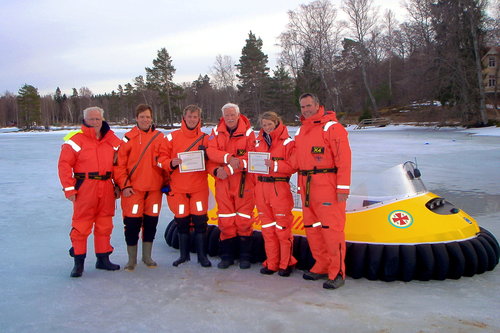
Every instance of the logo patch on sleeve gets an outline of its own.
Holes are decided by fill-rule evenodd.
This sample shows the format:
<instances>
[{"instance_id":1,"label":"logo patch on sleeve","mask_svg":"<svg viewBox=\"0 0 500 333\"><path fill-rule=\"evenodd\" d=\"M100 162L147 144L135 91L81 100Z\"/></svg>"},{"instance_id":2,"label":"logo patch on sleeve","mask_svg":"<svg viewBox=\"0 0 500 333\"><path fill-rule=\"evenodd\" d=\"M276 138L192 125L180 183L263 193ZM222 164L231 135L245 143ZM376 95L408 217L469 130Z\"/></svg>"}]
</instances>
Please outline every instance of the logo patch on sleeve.
<instances>
[{"instance_id":1,"label":"logo patch on sleeve","mask_svg":"<svg viewBox=\"0 0 500 333\"><path fill-rule=\"evenodd\" d=\"M246 152L246 150L244 149L238 149L237 152L237 156L244 156Z\"/></svg>"},{"instance_id":2,"label":"logo patch on sleeve","mask_svg":"<svg viewBox=\"0 0 500 333\"><path fill-rule=\"evenodd\" d=\"M313 146L311 150L311 153L314 154L324 154L325 148L326 147L321 147Z\"/></svg>"}]
</instances>

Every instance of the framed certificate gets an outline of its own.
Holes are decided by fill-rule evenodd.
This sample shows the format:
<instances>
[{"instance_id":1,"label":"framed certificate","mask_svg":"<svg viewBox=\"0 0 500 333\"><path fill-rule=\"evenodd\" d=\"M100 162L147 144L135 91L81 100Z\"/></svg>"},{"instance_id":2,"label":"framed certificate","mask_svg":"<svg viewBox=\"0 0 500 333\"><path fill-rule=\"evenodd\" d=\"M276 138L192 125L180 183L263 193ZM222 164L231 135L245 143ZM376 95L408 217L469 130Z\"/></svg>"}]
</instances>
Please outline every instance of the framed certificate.
<instances>
[{"instance_id":1,"label":"framed certificate","mask_svg":"<svg viewBox=\"0 0 500 333\"><path fill-rule=\"evenodd\" d=\"M270 159L270 153L260 152L248 152L248 172L251 173L265 174L269 174L269 167L265 165L265 160Z\"/></svg>"},{"instance_id":2,"label":"framed certificate","mask_svg":"<svg viewBox=\"0 0 500 333\"><path fill-rule=\"evenodd\" d=\"M195 151L191 151L178 153L177 156L178 158L182 159L182 163L179 166L179 172L183 173L201 171L205 171L205 161L204 154L202 150L197 150Z\"/></svg>"}]
</instances>

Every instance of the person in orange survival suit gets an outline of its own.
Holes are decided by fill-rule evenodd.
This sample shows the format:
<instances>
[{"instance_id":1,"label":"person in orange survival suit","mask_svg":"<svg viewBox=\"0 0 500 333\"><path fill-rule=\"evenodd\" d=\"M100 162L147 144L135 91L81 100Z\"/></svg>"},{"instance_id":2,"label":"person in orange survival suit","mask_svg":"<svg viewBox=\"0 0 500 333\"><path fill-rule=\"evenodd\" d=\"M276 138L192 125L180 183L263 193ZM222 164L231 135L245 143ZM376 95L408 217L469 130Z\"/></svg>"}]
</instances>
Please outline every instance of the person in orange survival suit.
<instances>
[{"instance_id":1,"label":"person in orange survival suit","mask_svg":"<svg viewBox=\"0 0 500 333\"><path fill-rule=\"evenodd\" d=\"M110 241L113 225L112 219L115 209L115 189L112 181L113 161L115 153L119 146L121 141L113 132L103 118L103 109L96 107L89 107L83 111L84 119L81 130L69 133L65 138L65 142L62 146L58 164L59 176L66 198L73 203L72 228L70 234L72 246L69 252L74 259L74 266L71 272L70 277L78 277L82 276L87 249L87 239L94 227L94 247L97 258L96 269L117 270L121 267L109 261L109 256L113 250Z\"/></svg>"},{"instance_id":2,"label":"person in orange survival suit","mask_svg":"<svg viewBox=\"0 0 500 333\"><path fill-rule=\"evenodd\" d=\"M171 190L167 195L167 200L169 207L174 214L174 219L178 228L180 256L173 264L173 267L190 260L190 226L194 226L194 241L198 257L198 262L204 267L210 267L211 263L206 255L205 236L207 229L208 216L207 215L209 191L207 177L208 163L203 171L179 172L186 166L177 154L192 151L205 150L208 142L208 136L201 131L201 108L195 105L188 105L183 111L183 116L181 128L166 135L157 154L158 165L171 173Z\"/></svg>"},{"instance_id":3,"label":"person in orange survival suit","mask_svg":"<svg viewBox=\"0 0 500 333\"><path fill-rule=\"evenodd\" d=\"M155 165L154 156L156 148L162 142L163 134L155 128L152 122L153 112L151 106L144 104L139 104L135 111L137 125L125 134L121 145L118 151L118 157L114 172L114 180L121 190L121 203L124 227L125 240L127 245L128 261L124 269L128 271L133 271L137 264L137 258L139 234L142 228L142 260L148 268L154 268L158 265L152 258L152 247L156 232L162 200L161 188L164 183L163 171Z\"/></svg>"},{"instance_id":4,"label":"person in orange survival suit","mask_svg":"<svg viewBox=\"0 0 500 333\"><path fill-rule=\"evenodd\" d=\"M277 114L273 112L266 112L261 115L259 120L262 128L257 137L256 152L270 152L270 159L264 161L269 168L269 175L258 175L255 190L255 199L260 219L266 254L266 259L259 273L270 275L277 271L280 276L288 277L297 261L293 256L293 237L292 230L293 218L292 211L294 204L289 184L290 176L297 171L291 168L287 170L285 163L279 172L275 171L275 166L279 160L288 160L295 142L288 136L288 131Z\"/></svg>"},{"instance_id":5,"label":"person in orange survival suit","mask_svg":"<svg viewBox=\"0 0 500 333\"><path fill-rule=\"evenodd\" d=\"M219 165L212 171L215 178L215 195L218 206L218 225L220 229L220 254L221 260L218 264L218 268L225 269L234 263L234 254L237 241L239 241L239 249L240 257L239 268L244 269L250 268L251 250L252 244L253 222L252 215L254 207L254 177L247 177L247 163L248 151L255 151L255 135L248 119L240 113L238 105L229 103L222 107L222 116L217 127L213 129L208 141L207 153L210 160Z\"/></svg>"},{"instance_id":6,"label":"person in orange survival suit","mask_svg":"<svg viewBox=\"0 0 500 333\"><path fill-rule=\"evenodd\" d=\"M303 206L303 221L309 245L313 256L316 262L310 271L304 271L303 278L307 280L316 280L324 278L328 278L322 286L326 289L335 289L340 287L344 284L345 276L345 253L346 249L344 229L346 217L345 213L346 203L350 188L351 172L351 152L347 132L343 126L337 120L334 112L324 110L316 96L310 93L304 93L299 99L302 115L301 120L302 124L295 136L295 147L290 160L292 166L298 170L298 180Z\"/></svg>"}]
</instances>

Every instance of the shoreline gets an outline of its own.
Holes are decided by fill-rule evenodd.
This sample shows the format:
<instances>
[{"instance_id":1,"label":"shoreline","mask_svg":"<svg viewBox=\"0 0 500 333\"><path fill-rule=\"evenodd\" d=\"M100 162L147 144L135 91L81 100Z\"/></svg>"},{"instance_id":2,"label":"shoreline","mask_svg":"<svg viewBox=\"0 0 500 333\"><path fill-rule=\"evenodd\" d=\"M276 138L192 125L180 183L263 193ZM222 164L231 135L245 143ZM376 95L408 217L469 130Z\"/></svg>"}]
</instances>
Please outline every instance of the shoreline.
<instances>
[{"instance_id":1,"label":"shoreline","mask_svg":"<svg viewBox=\"0 0 500 333\"><path fill-rule=\"evenodd\" d=\"M446 130L464 132L474 136L500 136L500 127L492 126L476 128L468 128L461 126L448 126L426 125L407 124L393 124L381 127L367 127L360 129L355 129L357 125L348 125L346 128L348 132L364 132L410 130L438 130L442 131ZM78 130L81 126L73 126L69 127L49 127L49 129L45 129L23 130L16 127L4 127L0 128L0 134L35 133L44 133L51 132L66 133L74 130ZM111 129L115 131L128 130L136 125L112 125ZM170 129L159 128L160 130L167 131L176 129L177 127ZM202 126L205 128L211 129L214 126ZM286 126L289 128L297 128L300 126ZM180 124L177 124L180 128Z\"/></svg>"}]
</instances>

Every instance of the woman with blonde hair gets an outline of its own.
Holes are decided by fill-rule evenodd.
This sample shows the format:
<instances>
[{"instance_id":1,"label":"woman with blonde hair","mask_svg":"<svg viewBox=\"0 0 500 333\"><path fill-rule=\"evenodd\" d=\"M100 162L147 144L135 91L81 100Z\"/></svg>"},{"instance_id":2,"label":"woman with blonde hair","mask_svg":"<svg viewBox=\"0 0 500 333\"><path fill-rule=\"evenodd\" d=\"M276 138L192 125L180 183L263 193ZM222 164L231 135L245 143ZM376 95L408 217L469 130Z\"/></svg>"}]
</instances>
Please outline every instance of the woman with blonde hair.
<instances>
[{"instance_id":1,"label":"woman with blonde hair","mask_svg":"<svg viewBox=\"0 0 500 333\"><path fill-rule=\"evenodd\" d=\"M280 163L281 170L277 170L279 160L287 160L290 155L294 145L294 141L289 136L287 128L283 124L279 116L274 112L265 112L260 116L259 121L261 128L257 138L256 152L270 152L270 159L265 161L269 168L269 174L256 176L255 198L261 224L267 258L260 273L270 275L277 271L280 276L288 277L297 261L293 256L293 242L292 227L293 217L292 213L293 201L289 183L290 175L296 171L284 163Z\"/></svg>"}]
</instances>

